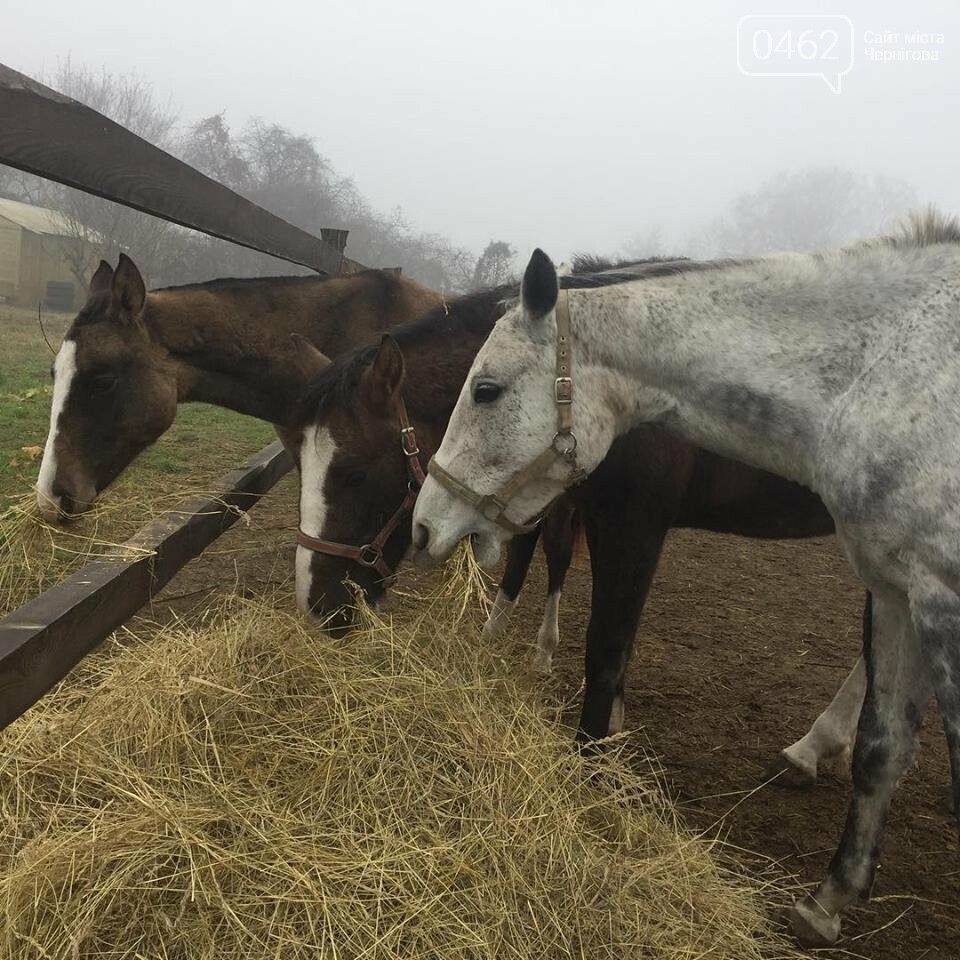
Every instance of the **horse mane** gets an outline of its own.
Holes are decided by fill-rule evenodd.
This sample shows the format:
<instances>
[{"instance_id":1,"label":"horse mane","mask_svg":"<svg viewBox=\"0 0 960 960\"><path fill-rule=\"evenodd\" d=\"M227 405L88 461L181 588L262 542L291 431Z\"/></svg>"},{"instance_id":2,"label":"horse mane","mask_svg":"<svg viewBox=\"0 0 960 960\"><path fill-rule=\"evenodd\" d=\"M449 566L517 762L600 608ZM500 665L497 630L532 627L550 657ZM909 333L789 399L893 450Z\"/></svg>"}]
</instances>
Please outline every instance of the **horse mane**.
<instances>
[{"instance_id":1,"label":"horse mane","mask_svg":"<svg viewBox=\"0 0 960 960\"><path fill-rule=\"evenodd\" d=\"M826 260L834 256L853 256L881 249L917 249L940 244L960 244L960 218L942 213L933 203L924 209L911 211L897 223L894 232L853 242L837 251L819 251L813 254L816 259Z\"/></svg>"},{"instance_id":2,"label":"horse mane","mask_svg":"<svg viewBox=\"0 0 960 960\"><path fill-rule=\"evenodd\" d=\"M437 337L485 336L492 330L496 321L505 311L506 302L520 293L518 284L507 284L475 292L453 299L434 308L422 316L393 327L388 333L397 343L401 351ZM374 343L356 349L339 357L323 369L314 379L301 397L294 419L299 424L311 423L325 408L338 403L350 403L355 389L364 371L373 361L379 348L379 343Z\"/></svg>"},{"instance_id":3,"label":"horse mane","mask_svg":"<svg viewBox=\"0 0 960 960\"><path fill-rule=\"evenodd\" d=\"M683 274L709 272L746 264L749 260L723 259L698 261L683 257L655 257L633 261L622 261L611 264L610 260L600 257L578 255L574 259L574 270L570 276L560 278L560 287L564 289L581 289L596 288L636 282L642 280ZM577 266L603 268L593 272L579 272Z\"/></svg>"},{"instance_id":4,"label":"horse mane","mask_svg":"<svg viewBox=\"0 0 960 960\"><path fill-rule=\"evenodd\" d=\"M933 203L925 209L920 211L911 211L898 226L897 233L885 239L891 245L898 248L911 247L923 247L940 244L960 244L960 219L956 216L942 213Z\"/></svg>"},{"instance_id":5,"label":"horse mane","mask_svg":"<svg viewBox=\"0 0 960 960\"><path fill-rule=\"evenodd\" d=\"M621 270L626 268L642 266L653 264L681 261L688 261L689 257L681 256L656 256L638 259L623 259L615 260L611 257L591 254L579 253L573 255L572 262L572 275L599 273Z\"/></svg>"}]
</instances>

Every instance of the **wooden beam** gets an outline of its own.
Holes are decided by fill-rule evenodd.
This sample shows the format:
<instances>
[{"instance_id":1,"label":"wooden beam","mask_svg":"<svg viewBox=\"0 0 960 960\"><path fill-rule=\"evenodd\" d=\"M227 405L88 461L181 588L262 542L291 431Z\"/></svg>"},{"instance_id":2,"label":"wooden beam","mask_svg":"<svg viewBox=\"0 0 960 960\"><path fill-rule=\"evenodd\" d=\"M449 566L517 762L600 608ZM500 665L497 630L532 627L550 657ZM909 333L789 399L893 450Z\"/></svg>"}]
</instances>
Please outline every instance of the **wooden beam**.
<instances>
[{"instance_id":1,"label":"wooden beam","mask_svg":"<svg viewBox=\"0 0 960 960\"><path fill-rule=\"evenodd\" d=\"M320 239L274 215L88 107L0 64L0 163L47 178L161 218L331 275L341 272L346 231L329 231L333 243Z\"/></svg>"},{"instance_id":2,"label":"wooden beam","mask_svg":"<svg viewBox=\"0 0 960 960\"><path fill-rule=\"evenodd\" d=\"M189 499L160 519L144 527L128 544L134 551L150 551L125 560L94 561L0 620L0 730L17 718L66 675L86 655L145 604L172 578L174 574L237 521L241 510L248 510L293 467L292 459L279 442L274 442L220 481L218 495Z\"/></svg>"}]
</instances>

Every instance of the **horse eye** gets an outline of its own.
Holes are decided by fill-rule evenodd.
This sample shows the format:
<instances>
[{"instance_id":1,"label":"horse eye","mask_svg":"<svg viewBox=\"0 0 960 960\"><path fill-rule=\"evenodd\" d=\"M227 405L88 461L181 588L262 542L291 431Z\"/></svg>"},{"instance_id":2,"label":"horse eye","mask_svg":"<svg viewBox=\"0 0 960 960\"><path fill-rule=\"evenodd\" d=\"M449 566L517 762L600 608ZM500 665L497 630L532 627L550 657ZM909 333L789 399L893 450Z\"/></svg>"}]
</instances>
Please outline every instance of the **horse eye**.
<instances>
[{"instance_id":1,"label":"horse eye","mask_svg":"<svg viewBox=\"0 0 960 960\"><path fill-rule=\"evenodd\" d=\"M486 404L493 403L498 398L502 391L502 387L494 383L488 382L480 382L475 385L473 391L473 399L476 404Z\"/></svg>"},{"instance_id":2,"label":"horse eye","mask_svg":"<svg viewBox=\"0 0 960 960\"><path fill-rule=\"evenodd\" d=\"M344 474L343 481L344 486L349 487L356 487L362 484L365 480L367 475L365 471L360 469L356 469L348 471Z\"/></svg>"},{"instance_id":3,"label":"horse eye","mask_svg":"<svg viewBox=\"0 0 960 960\"><path fill-rule=\"evenodd\" d=\"M110 393L118 384L118 377L110 375L94 377L91 388L93 393L100 394Z\"/></svg>"}]
</instances>

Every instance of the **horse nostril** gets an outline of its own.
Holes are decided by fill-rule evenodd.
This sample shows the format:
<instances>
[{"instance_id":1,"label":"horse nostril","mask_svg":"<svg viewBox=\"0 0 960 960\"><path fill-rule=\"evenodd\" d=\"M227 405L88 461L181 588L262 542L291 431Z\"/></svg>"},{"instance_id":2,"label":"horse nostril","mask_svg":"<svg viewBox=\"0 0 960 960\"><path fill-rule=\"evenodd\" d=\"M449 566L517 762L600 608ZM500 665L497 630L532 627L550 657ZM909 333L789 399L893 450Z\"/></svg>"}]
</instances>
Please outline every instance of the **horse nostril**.
<instances>
[{"instance_id":1,"label":"horse nostril","mask_svg":"<svg viewBox=\"0 0 960 960\"><path fill-rule=\"evenodd\" d=\"M413 545L416 550L425 550L429 541L429 530L423 523L416 523L413 528L412 537L412 541Z\"/></svg>"}]
</instances>

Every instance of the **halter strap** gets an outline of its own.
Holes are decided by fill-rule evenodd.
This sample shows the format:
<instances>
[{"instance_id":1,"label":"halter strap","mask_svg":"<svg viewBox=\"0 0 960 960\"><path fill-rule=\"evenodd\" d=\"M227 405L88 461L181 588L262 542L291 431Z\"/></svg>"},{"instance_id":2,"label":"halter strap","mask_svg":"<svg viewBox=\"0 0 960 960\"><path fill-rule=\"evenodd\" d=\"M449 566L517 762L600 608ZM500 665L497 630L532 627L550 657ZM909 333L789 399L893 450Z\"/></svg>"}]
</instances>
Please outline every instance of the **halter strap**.
<instances>
[{"instance_id":1,"label":"halter strap","mask_svg":"<svg viewBox=\"0 0 960 960\"><path fill-rule=\"evenodd\" d=\"M368 543L358 546L312 537L298 528L296 535L297 544L318 553L352 560L364 566L375 569L385 580L392 576L393 572L383 558L383 550L389 539L406 516L412 513L419 491L425 481L425 477L419 458L420 453L414 428L410 422L402 395L397 398L397 413L400 424L400 442L406 461L409 478L406 493L401 503L384 525L374 539Z\"/></svg>"},{"instance_id":2,"label":"halter strap","mask_svg":"<svg viewBox=\"0 0 960 960\"><path fill-rule=\"evenodd\" d=\"M451 493L471 506L485 518L514 535L531 532L539 522L540 516L531 524L518 524L505 515L511 499L523 488L547 471L556 459L564 461L572 468L571 483L580 482L586 473L576 465L577 440L572 430L573 382L573 365L569 303L566 288L558 292L555 308L556 337L554 400L557 412L557 430L549 446L527 466L520 469L495 493L484 495L478 494L431 458L428 464L428 473Z\"/></svg>"},{"instance_id":3,"label":"halter strap","mask_svg":"<svg viewBox=\"0 0 960 960\"><path fill-rule=\"evenodd\" d=\"M397 396L397 411L400 424L401 446L407 461L407 468L412 480L418 488L422 486L426 478L419 459L420 452L414 428L410 422L402 394Z\"/></svg>"},{"instance_id":4,"label":"halter strap","mask_svg":"<svg viewBox=\"0 0 960 960\"><path fill-rule=\"evenodd\" d=\"M436 479L452 493L471 506L484 517L516 535L528 533L535 529L539 521L525 525L515 523L505 515L509 497L502 496L507 489L507 486L496 494L482 495L475 492L438 464L432 457L428 464L428 474Z\"/></svg>"}]
</instances>

